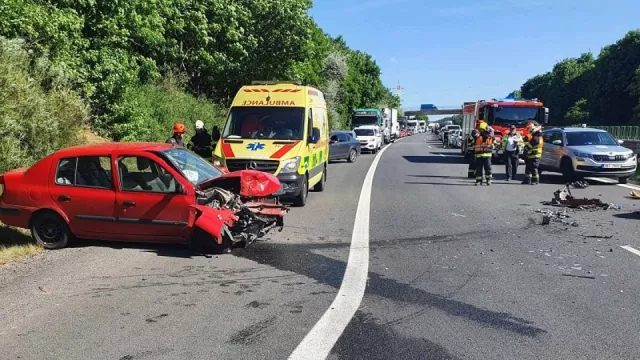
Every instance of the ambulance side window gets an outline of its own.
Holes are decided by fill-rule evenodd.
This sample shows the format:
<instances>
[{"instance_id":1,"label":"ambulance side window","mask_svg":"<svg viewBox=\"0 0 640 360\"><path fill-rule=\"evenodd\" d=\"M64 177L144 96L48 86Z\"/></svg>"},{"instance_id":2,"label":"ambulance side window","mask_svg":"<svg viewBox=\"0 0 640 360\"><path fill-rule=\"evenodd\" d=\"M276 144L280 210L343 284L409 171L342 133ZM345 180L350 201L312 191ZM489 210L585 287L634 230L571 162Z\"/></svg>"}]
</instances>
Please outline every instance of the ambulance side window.
<instances>
[{"instance_id":1,"label":"ambulance side window","mask_svg":"<svg viewBox=\"0 0 640 360\"><path fill-rule=\"evenodd\" d=\"M312 108L309 108L308 111L308 122L307 137L308 139L311 138L312 134L313 126L313 112Z\"/></svg>"}]
</instances>

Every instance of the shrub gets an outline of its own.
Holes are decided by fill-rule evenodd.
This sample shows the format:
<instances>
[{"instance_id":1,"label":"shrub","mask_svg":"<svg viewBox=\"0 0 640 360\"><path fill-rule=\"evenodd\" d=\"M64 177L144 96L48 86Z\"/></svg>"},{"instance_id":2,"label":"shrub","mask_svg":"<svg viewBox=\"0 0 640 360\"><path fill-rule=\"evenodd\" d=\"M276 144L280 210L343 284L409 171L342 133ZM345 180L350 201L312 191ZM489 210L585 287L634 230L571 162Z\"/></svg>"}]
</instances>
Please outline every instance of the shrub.
<instances>
[{"instance_id":1,"label":"shrub","mask_svg":"<svg viewBox=\"0 0 640 360\"><path fill-rule=\"evenodd\" d=\"M23 40L0 37L0 173L19 167L28 166L39 159L61 148L78 144L81 140L80 131L87 122L89 112L85 103L75 91L71 90L64 70L51 64L46 55L34 57L27 51Z\"/></svg>"}]
</instances>

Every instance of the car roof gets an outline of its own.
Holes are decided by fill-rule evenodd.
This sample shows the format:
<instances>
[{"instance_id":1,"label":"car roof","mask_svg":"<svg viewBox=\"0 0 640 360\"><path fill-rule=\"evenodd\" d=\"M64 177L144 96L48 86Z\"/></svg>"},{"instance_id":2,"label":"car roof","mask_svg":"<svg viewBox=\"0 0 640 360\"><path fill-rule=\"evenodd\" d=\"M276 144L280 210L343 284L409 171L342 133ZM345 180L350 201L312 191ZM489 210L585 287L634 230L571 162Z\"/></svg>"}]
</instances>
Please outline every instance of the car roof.
<instances>
[{"instance_id":1,"label":"car roof","mask_svg":"<svg viewBox=\"0 0 640 360\"><path fill-rule=\"evenodd\" d=\"M562 131L567 133L580 132L606 132L605 130L593 128L572 127L570 128L555 128L544 130L546 133L546 131L557 130Z\"/></svg>"},{"instance_id":2,"label":"car roof","mask_svg":"<svg viewBox=\"0 0 640 360\"><path fill-rule=\"evenodd\" d=\"M132 151L161 151L172 148L173 144L163 143L135 142L109 142L109 143L86 145L82 145L65 148L58 151L56 153L63 156L73 156L97 154L101 154L113 152Z\"/></svg>"}]
</instances>

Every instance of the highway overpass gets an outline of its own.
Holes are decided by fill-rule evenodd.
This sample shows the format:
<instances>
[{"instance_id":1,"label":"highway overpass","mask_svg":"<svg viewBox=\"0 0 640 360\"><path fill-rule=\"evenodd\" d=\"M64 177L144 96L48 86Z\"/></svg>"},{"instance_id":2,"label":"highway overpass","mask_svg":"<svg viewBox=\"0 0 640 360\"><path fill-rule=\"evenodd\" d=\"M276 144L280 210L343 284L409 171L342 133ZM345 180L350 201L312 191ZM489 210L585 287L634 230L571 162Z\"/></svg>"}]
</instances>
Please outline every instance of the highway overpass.
<instances>
[{"instance_id":1,"label":"highway overpass","mask_svg":"<svg viewBox=\"0 0 640 360\"><path fill-rule=\"evenodd\" d=\"M421 110L420 107L413 107L403 108L404 114L406 116L410 116L429 115L427 116L436 115L461 115L463 110L461 104L456 106L439 106L435 109L425 110Z\"/></svg>"}]
</instances>

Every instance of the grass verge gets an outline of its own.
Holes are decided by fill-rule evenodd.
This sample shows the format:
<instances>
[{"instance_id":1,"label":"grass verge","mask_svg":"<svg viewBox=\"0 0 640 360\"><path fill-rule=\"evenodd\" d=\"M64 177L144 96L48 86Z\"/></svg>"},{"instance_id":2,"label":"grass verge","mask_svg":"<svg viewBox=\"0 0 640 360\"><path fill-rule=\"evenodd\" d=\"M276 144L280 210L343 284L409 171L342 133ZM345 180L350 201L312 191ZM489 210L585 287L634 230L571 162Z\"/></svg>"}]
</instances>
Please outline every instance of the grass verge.
<instances>
[{"instance_id":1,"label":"grass verge","mask_svg":"<svg viewBox=\"0 0 640 360\"><path fill-rule=\"evenodd\" d=\"M0 265L4 265L8 263L38 255L43 251L43 248L32 238L27 230L10 227L0 222Z\"/></svg>"}]
</instances>

